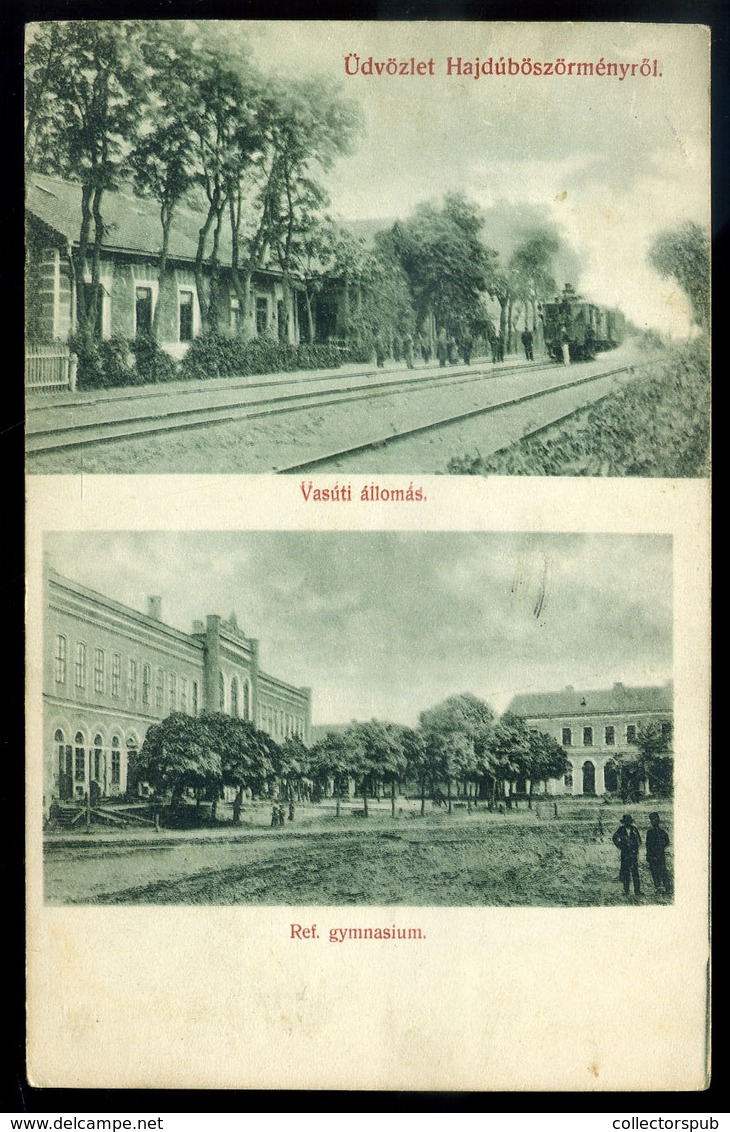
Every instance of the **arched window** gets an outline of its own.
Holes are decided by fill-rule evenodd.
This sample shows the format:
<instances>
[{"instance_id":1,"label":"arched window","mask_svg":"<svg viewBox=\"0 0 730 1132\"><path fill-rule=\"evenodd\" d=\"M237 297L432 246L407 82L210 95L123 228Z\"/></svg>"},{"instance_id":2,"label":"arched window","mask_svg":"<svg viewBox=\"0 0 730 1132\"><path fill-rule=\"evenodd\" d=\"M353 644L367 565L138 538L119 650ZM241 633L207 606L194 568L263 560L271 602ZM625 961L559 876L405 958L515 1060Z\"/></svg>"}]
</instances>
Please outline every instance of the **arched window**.
<instances>
[{"instance_id":1,"label":"arched window","mask_svg":"<svg viewBox=\"0 0 730 1132\"><path fill-rule=\"evenodd\" d=\"M130 760L134 760L137 756L139 747L138 741L135 736L129 736L126 741L127 755L127 768L130 764Z\"/></svg>"},{"instance_id":2,"label":"arched window","mask_svg":"<svg viewBox=\"0 0 730 1132\"><path fill-rule=\"evenodd\" d=\"M92 776L95 781L101 785L101 779L103 767L103 742L101 734L96 734L94 738L94 745L92 771Z\"/></svg>"},{"instance_id":3,"label":"arched window","mask_svg":"<svg viewBox=\"0 0 730 1132\"><path fill-rule=\"evenodd\" d=\"M243 718L248 720L251 716L250 687L248 680L243 682Z\"/></svg>"},{"instance_id":4,"label":"arched window","mask_svg":"<svg viewBox=\"0 0 730 1132\"><path fill-rule=\"evenodd\" d=\"M172 712L177 708L177 683L176 674L171 672L168 676L169 707Z\"/></svg>"},{"instance_id":5,"label":"arched window","mask_svg":"<svg viewBox=\"0 0 730 1132\"><path fill-rule=\"evenodd\" d=\"M197 717L199 708L199 690L197 681L193 681L192 686L192 715Z\"/></svg>"},{"instance_id":6,"label":"arched window","mask_svg":"<svg viewBox=\"0 0 730 1132\"><path fill-rule=\"evenodd\" d=\"M164 690L165 682L164 671L160 668L158 668L156 676L155 701L155 705L157 709L164 709Z\"/></svg>"},{"instance_id":7,"label":"arched window","mask_svg":"<svg viewBox=\"0 0 730 1132\"><path fill-rule=\"evenodd\" d=\"M219 712L225 712L225 681L222 673L219 673Z\"/></svg>"},{"instance_id":8,"label":"arched window","mask_svg":"<svg viewBox=\"0 0 730 1132\"><path fill-rule=\"evenodd\" d=\"M111 785L119 785L121 781L121 758L120 741L118 736L112 737L111 764Z\"/></svg>"},{"instance_id":9,"label":"arched window","mask_svg":"<svg viewBox=\"0 0 730 1132\"><path fill-rule=\"evenodd\" d=\"M143 668L142 695L142 704L148 706L150 702L151 676L151 669L149 664L145 664Z\"/></svg>"},{"instance_id":10,"label":"arched window","mask_svg":"<svg viewBox=\"0 0 730 1132\"><path fill-rule=\"evenodd\" d=\"M73 759L72 746L65 744L65 736L63 730L57 729L54 735L58 761L59 781L59 797L64 800L73 797Z\"/></svg>"},{"instance_id":11,"label":"arched window","mask_svg":"<svg viewBox=\"0 0 730 1132\"><path fill-rule=\"evenodd\" d=\"M237 678L234 674L231 681L230 706L230 713L234 718L238 718L239 714L239 687Z\"/></svg>"},{"instance_id":12,"label":"arched window","mask_svg":"<svg viewBox=\"0 0 730 1132\"><path fill-rule=\"evenodd\" d=\"M187 677L180 677L180 711L186 714L188 709L187 688Z\"/></svg>"},{"instance_id":13,"label":"arched window","mask_svg":"<svg viewBox=\"0 0 730 1132\"><path fill-rule=\"evenodd\" d=\"M75 736L74 763L74 781L82 784L85 780L86 763L85 765L85 753L84 738L82 732L77 732Z\"/></svg>"}]
</instances>

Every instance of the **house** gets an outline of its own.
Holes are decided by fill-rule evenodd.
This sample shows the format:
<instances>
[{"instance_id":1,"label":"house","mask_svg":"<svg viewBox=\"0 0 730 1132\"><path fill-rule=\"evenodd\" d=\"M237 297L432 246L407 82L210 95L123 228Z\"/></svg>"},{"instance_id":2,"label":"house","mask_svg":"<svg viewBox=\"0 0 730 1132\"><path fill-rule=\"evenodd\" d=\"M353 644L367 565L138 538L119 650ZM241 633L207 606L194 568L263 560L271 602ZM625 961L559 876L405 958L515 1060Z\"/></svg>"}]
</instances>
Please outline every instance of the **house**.
<instances>
[{"instance_id":1,"label":"house","mask_svg":"<svg viewBox=\"0 0 730 1132\"><path fill-rule=\"evenodd\" d=\"M251 722L280 742L293 735L310 743L311 689L294 686L262 670L259 661L259 643L240 630L233 616L228 621L215 614L194 623L189 634L164 623L160 596L150 596L146 613L130 608L49 569L45 570L43 683L45 756L44 793L46 810L52 801L84 798L94 781L102 798L125 794L129 757L141 748L148 727L175 711L197 716L204 711L225 713Z\"/></svg>"},{"instance_id":2,"label":"house","mask_svg":"<svg viewBox=\"0 0 730 1132\"><path fill-rule=\"evenodd\" d=\"M558 692L518 694L510 703L507 710L524 718L529 729L547 733L564 747L572 768L561 781L551 780L547 785L548 794L599 795L618 789L617 759L624 755L636 752L636 740L640 728L653 721L661 726L671 745L673 714L673 690L671 682L663 686L631 687L616 682L611 689L576 691L571 685ZM647 783L644 790L649 794L651 784Z\"/></svg>"},{"instance_id":3,"label":"house","mask_svg":"<svg viewBox=\"0 0 730 1132\"><path fill-rule=\"evenodd\" d=\"M193 267L203 217L181 204L173 219L166 274L160 286L158 266L162 235L158 203L137 197L130 191L105 192L101 205L105 231L100 263L100 288L97 333L102 339L117 335L128 339L151 329L155 310L159 306L159 340L164 350L180 359L202 327ZM87 266L83 280L76 279L73 251L79 247L81 216L81 184L31 172L27 181L26 290L26 338L33 345L64 341L76 330L76 295L78 286L91 287L91 265ZM300 287L295 280L287 301L280 270L256 270L251 279L249 310L242 312L231 276L231 237L224 224L221 230L219 256L221 286L217 290L219 328L233 334L247 328L249 337L267 335L299 343Z\"/></svg>"}]
</instances>

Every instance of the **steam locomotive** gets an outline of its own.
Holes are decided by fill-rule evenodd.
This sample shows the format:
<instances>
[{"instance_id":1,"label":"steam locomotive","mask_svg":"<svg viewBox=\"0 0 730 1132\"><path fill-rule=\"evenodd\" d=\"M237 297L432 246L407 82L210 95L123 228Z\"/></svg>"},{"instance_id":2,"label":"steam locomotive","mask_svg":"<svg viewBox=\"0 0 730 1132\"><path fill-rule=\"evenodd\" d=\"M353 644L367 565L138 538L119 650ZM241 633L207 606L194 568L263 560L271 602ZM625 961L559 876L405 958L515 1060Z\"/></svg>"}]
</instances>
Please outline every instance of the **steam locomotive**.
<instances>
[{"instance_id":1,"label":"steam locomotive","mask_svg":"<svg viewBox=\"0 0 730 1132\"><path fill-rule=\"evenodd\" d=\"M566 284L562 296L557 296L554 302L543 303L542 314L545 346L551 356L557 360L562 360L562 347L567 340L571 360L586 360L594 357L597 352L613 348L620 344L624 335L624 317L619 310L600 307L584 300L577 294L571 284Z\"/></svg>"}]
</instances>

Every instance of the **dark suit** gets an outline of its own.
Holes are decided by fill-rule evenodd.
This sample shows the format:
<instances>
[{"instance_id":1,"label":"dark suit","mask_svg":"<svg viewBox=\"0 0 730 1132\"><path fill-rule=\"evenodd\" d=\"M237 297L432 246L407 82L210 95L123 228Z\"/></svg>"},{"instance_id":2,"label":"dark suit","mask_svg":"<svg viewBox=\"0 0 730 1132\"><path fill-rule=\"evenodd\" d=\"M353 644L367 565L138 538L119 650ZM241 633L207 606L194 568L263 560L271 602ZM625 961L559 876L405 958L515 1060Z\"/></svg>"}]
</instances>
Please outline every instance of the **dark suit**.
<instances>
[{"instance_id":1,"label":"dark suit","mask_svg":"<svg viewBox=\"0 0 730 1132\"><path fill-rule=\"evenodd\" d=\"M647 859L653 882L657 891L663 887L666 892L670 891L671 885L666 863L665 851L669 844L669 835L664 828L651 826L648 830L646 836L646 847Z\"/></svg>"},{"instance_id":2,"label":"dark suit","mask_svg":"<svg viewBox=\"0 0 730 1132\"><path fill-rule=\"evenodd\" d=\"M638 860L641 837L637 828L633 825L629 826L622 824L613 835L613 842L619 850L621 855L621 861L619 878L622 882L625 894L629 893L631 878L633 881L635 894L640 894L640 882L638 868Z\"/></svg>"}]
</instances>

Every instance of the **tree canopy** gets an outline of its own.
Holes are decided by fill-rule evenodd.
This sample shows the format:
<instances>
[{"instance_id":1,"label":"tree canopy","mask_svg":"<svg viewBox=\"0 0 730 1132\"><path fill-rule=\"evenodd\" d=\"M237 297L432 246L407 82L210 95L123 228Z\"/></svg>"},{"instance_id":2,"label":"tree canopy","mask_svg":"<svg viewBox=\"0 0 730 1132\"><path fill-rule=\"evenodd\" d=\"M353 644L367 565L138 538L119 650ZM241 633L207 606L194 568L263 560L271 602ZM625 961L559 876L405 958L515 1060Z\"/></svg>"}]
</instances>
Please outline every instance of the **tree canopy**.
<instances>
[{"instance_id":1,"label":"tree canopy","mask_svg":"<svg viewBox=\"0 0 730 1132\"><path fill-rule=\"evenodd\" d=\"M710 244L708 234L695 222L689 221L677 227L663 232L656 236L649 250L648 263L663 276L675 279L689 300L695 323L703 329L708 329L710 318Z\"/></svg>"}]
</instances>

